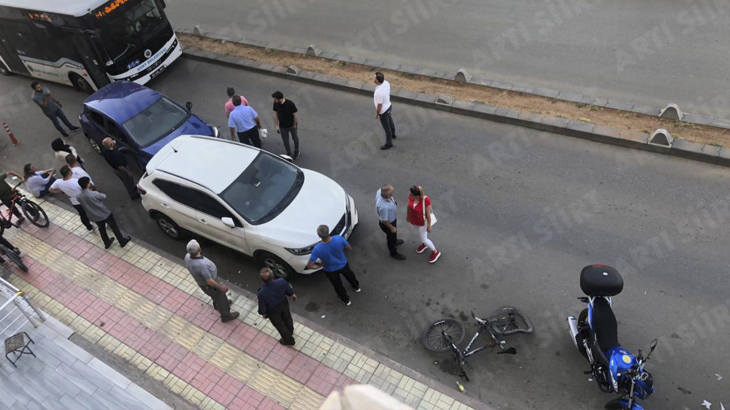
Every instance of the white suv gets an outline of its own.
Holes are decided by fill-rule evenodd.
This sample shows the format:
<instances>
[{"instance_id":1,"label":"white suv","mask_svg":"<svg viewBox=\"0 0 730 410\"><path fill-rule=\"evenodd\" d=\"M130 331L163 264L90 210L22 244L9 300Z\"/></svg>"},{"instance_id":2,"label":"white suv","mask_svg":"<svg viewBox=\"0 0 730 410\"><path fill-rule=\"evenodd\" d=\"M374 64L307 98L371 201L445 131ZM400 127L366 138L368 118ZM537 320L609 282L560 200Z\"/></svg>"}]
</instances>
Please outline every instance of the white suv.
<instances>
[{"instance_id":1,"label":"white suv","mask_svg":"<svg viewBox=\"0 0 730 410\"><path fill-rule=\"evenodd\" d=\"M300 168L281 158L262 150L235 142L207 137L186 135L176 138L160 150L147 164L145 173L138 184L143 206L161 229L171 238L179 239L183 230L202 236L248 255L270 267L278 277L288 277L295 272L309 274L315 271L305 268L312 250L319 241L315 229L322 224L329 226L333 233L349 237L358 222L358 215L352 198L336 182L317 172Z\"/></svg>"}]
</instances>

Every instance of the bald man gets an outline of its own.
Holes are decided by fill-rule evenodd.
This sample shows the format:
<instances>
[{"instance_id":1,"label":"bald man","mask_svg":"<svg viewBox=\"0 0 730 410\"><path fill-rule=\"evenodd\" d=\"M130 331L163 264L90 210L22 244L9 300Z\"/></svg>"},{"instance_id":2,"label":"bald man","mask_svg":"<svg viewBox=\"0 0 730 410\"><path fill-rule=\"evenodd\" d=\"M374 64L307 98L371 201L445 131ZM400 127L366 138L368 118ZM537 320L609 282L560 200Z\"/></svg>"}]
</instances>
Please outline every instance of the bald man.
<instances>
[{"instance_id":1,"label":"bald man","mask_svg":"<svg viewBox=\"0 0 730 410\"><path fill-rule=\"evenodd\" d=\"M297 298L290 284L284 278L274 279L273 273L268 267L264 267L260 272L261 277L263 284L257 293L259 306L258 313L264 317L269 319L273 325L281 335L280 344L287 346L291 346L295 344L293 322L287 297L291 298L293 303Z\"/></svg>"},{"instance_id":2,"label":"bald man","mask_svg":"<svg viewBox=\"0 0 730 410\"><path fill-rule=\"evenodd\" d=\"M387 246L391 257L397 260L404 260L406 257L398 252L397 246L403 244L403 240L397 238L397 203L393 197L394 191L394 186L385 183L376 193L376 209L379 219L379 225L381 230L386 234L387 242Z\"/></svg>"},{"instance_id":3,"label":"bald man","mask_svg":"<svg viewBox=\"0 0 730 410\"><path fill-rule=\"evenodd\" d=\"M135 200L140 198L135 185L132 172L128 168L127 161L123 153L118 150L116 141L108 137L101 141L105 149L103 154L105 159L112 168L114 172L124 185L127 192L131 199Z\"/></svg>"}]
</instances>

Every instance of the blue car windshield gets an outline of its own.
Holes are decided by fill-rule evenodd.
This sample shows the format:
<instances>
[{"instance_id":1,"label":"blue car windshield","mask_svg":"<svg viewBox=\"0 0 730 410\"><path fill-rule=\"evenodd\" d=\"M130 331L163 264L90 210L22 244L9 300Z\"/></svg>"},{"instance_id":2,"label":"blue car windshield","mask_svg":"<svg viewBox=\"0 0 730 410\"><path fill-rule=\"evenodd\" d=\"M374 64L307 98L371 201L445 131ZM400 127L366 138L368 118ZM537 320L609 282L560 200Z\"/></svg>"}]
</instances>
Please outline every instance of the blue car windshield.
<instances>
[{"instance_id":1,"label":"blue car windshield","mask_svg":"<svg viewBox=\"0 0 730 410\"><path fill-rule=\"evenodd\" d=\"M171 101L164 96L122 124L135 142L142 148L146 147L156 142L169 134L187 119L189 112Z\"/></svg>"}]
</instances>

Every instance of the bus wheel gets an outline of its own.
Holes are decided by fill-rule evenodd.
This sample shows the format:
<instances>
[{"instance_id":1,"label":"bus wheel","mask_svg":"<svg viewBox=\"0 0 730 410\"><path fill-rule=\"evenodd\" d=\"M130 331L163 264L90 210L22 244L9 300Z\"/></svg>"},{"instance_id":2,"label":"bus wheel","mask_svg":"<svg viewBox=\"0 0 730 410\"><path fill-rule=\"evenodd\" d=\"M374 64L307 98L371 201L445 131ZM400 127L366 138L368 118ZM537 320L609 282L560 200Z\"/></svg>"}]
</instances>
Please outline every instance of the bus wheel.
<instances>
[{"instance_id":1,"label":"bus wheel","mask_svg":"<svg viewBox=\"0 0 730 410\"><path fill-rule=\"evenodd\" d=\"M12 72L7 68L3 62L0 62L0 75L7 76L13 75L12 74Z\"/></svg>"},{"instance_id":2,"label":"bus wheel","mask_svg":"<svg viewBox=\"0 0 730 410\"><path fill-rule=\"evenodd\" d=\"M77 74L71 73L69 77L75 89L79 91L83 92L87 94L92 94L94 91L93 87L83 78Z\"/></svg>"}]
</instances>

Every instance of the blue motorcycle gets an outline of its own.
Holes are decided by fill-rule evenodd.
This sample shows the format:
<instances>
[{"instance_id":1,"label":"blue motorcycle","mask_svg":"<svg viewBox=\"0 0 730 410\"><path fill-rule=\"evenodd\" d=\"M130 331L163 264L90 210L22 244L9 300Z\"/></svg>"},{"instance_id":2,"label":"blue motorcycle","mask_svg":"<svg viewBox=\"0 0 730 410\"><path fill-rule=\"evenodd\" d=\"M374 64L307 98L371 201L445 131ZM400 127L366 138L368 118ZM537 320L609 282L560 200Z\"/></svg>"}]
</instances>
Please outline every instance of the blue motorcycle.
<instances>
[{"instance_id":1,"label":"blue motorcycle","mask_svg":"<svg viewBox=\"0 0 730 410\"><path fill-rule=\"evenodd\" d=\"M617 269L604 265L588 265L581 271L580 280L581 289L587 297L577 298L588 305L580 314L577 320L573 315L567 318L571 337L575 346L591 365L591 370L583 373L593 375L600 390L606 393L616 393L622 396L606 403L605 410L643 410L642 406L636 402L637 398L643 400L649 397L653 392L653 376L643 368L657 345L656 338L652 341L648 355L644 358L641 349L636 357L621 346L618 340L617 321L612 309L612 297L618 295L623 289L623 280Z\"/></svg>"}]
</instances>

